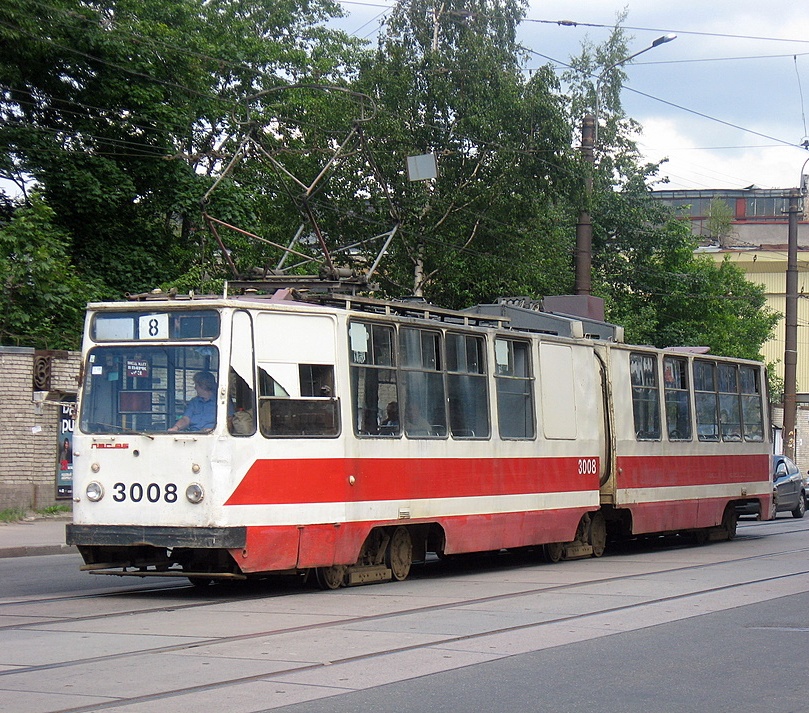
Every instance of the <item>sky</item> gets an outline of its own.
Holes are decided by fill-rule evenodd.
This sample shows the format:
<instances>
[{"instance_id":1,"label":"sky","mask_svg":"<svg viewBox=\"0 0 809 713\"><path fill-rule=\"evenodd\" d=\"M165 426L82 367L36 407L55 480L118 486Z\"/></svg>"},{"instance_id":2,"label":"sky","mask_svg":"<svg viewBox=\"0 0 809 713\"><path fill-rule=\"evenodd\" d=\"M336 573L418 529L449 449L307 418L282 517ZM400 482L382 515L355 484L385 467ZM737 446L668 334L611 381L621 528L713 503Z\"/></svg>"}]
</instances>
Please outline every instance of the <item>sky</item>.
<instances>
[{"instance_id":1,"label":"sky","mask_svg":"<svg viewBox=\"0 0 809 713\"><path fill-rule=\"evenodd\" d=\"M669 180L654 187L662 189L788 188L800 185L802 174L809 173L809 151L800 145L809 138L809 2L788 0L533 0L520 29L520 42L532 53L529 68L552 62L561 73L564 63L580 52L582 40L598 45L608 37L620 11L628 12L623 24L630 38L629 55L650 46L654 39L673 32L677 38L644 53L624 66L627 77L621 97L626 113L643 125L638 147L649 161L667 160L660 173ZM374 42L379 26L393 0L339 0L349 16L338 23L341 29ZM577 24L558 24L563 20Z\"/></svg>"}]
</instances>

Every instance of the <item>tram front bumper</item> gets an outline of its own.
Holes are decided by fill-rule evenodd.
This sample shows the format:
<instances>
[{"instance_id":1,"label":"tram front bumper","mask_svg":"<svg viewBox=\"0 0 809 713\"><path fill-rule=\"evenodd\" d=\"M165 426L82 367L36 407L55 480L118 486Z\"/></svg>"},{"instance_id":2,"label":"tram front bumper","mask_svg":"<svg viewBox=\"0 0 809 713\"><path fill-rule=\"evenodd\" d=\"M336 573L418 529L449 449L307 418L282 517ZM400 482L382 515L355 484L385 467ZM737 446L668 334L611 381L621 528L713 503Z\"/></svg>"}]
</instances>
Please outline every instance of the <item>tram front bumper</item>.
<instances>
[{"instance_id":1,"label":"tram front bumper","mask_svg":"<svg viewBox=\"0 0 809 713\"><path fill-rule=\"evenodd\" d=\"M117 547L149 546L159 548L232 549L245 548L247 533L247 527L176 527L120 525L87 525L67 524L66 529L66 544L81 547L93 547L98 546Z\"/></svg>"}]
</instances>

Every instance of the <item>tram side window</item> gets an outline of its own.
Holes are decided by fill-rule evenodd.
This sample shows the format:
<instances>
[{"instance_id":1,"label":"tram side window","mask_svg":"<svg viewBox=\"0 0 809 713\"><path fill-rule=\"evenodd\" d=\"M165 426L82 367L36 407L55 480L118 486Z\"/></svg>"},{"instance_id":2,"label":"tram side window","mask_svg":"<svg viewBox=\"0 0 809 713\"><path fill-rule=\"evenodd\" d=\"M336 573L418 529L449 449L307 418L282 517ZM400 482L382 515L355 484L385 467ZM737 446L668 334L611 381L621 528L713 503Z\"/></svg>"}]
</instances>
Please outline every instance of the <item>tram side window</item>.
<instances>
[{"instance_id":1,"label":"tram side window","mask_svg":"<svg viewBox=\"0 0 809 713\"><path fill-rule=\"evenodd\" d=\"M405 434L411 438L445 437L447 433L446 403L441 349L442 335L436 331L411 327L401 327L399 335L400 365L402 381L401 390L404 402L403 418Z\"/></svg>"},{"instance_id":2,"label":"tram side window","mask_svg":"<svg viewBox=\"0 0 809 713\"><path fill-rule=\"evenodd\" d=\"M230 433L235 436L250 436L256 432L256 411L255 391L254 346L251 314L243 310L238 310L233 313L232 319L230 365L228 381L228 395L227 424Z\"/></svg>"},{"instance_id":3,"label":"tram side window","mask_svg":"<svg viewBox=\"0 0 809 713\"><path fill-rule=\"evenodd\" d=\"M718 364L718 374L719 398L721 437L723 441L741 441L741 413L737 366L733 364Z\"/></svg>"},{"instance_id":4,"label":"tram side window","mask_svg":"<svg viewBox=\"0 0 809 713\"><path fill-rule=\"evenodd\" d=\"M666 424L669 441L692 440L692 431L689 392L688 363L685 358L664 357L664 383Z\"/></svg>"},{"instance_id":5,"label":"tram side window","mask_svg":"<svg viewBox=\"0 0 809 713\"><path fill-rule=\"evenodd\" d=\"M742 417L744 437L745 441L760 442L764 440L763 416L760 383L760 371L754 367L742 365L739 372L741 389Z\"/></svg>"},{"instance_id":6,"label":"tram side window","mask_svg":"<svg viewBox=\"0 0 809 713\"><path fill-rule=\"evenodd\" d=\"M300 397L290 395L290 389L286 389L271 373L272 365L259 365L259 425L261 433L266 437L334 437L339 435L339 400L332 396L334 381L334 367L330 365L297 364L299 382L297 386ZM275 366L286 378L290 378L289 365Z\"/></svg>"},{"instance_id":7,"label":"tram side window","mask_svg":"<svg viewBox=\"0 0 809 713\"><path fill-rule=\"evenodd\" d=\"M446 337L447 384L448 388L450 432L454 438L484 438L489 436L490 430L486 375L484 356L484 341L482 337L464 334L448 333Z\"/></svg>"},{"instance_id":8,"label":"tram side window","mask_svg":"<svg viewBox=\"0 0 809 713\"><path fill-rule=\"evenodd\" d=\"M531 439L535 437L533 382L531 363L530 345L526 342L502 338L495 340L495 348L496 370L495 375L499 429L499 433L502 438L515 439Z\"/></svg>"},{"instance_id":9,"label":"tram side window","mask_svg":"<svg viewBox=\"0 0 809 713\"><path fill-rule=\"evenodd\" d=\"M359 436L397 436L401 434L395 346L395 334L393 326L352 321L349 325L350 371L352 407L354 431Z\"/></svg>"},{"instance_id":10,"label":"tram side window","mask_svg":"<svg viewBox=\"0 0 809 713\"><path fill-rule=\"evenodd\" d=\"M630 369L634 422L637 440L657 440L661 439L660 404L657 365L657 356L652 354L630 354Z\"/></svg>"},{"instance_id":11,"label":"tram side window","mask_svg":"<svg viewBox=\"0 0 809 713\"><path fill-rule=\"evenodd\" d=\"M718 399L716 377L716 365L712 362L695 360L693 367L698 439L702 441L710 441L714 442L719 440L719 420Z\"/></svg>"},{"instance_id":12,"label":"tram side window","mask_svg":"<svg viewBox=\"0 0 809 713\"><path fill-rule=\"evenodd\" d=\"M231 367L229 377L228 404L228 424L229 432L234 435L253 435L256 430L254 392L245 379L239 374L235 368Z\"/></svg>"}]
</instances>

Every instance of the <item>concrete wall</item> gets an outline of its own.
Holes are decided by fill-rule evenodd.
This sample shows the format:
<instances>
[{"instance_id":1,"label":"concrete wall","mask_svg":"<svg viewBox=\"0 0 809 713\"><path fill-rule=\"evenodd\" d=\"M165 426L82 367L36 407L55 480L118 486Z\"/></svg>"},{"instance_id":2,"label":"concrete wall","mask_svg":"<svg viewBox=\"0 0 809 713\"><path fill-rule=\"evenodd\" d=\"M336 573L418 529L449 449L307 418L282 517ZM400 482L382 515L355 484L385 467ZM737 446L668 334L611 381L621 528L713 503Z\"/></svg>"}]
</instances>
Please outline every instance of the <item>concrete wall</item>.
<instances>
[{"instance_id":1,"label":"concrete wall","mask_svg":"<svg viewBox=\"0 0 809 713\"><path fill-rule=\"evenodd\" d=\"M0 346L0 371L2 378L0 405L0 510L12 508L41 509L58 503L70 504L70 500L56 500L56 482L60 407L54 403L36 403L34 399L34 376L35 364L39 369L39 386L43 383L42 365L44 358L49 366L49 387L52 392L59 391L76 394L81 355L77 352L56 351L44 352L28 348Z\"/></svg>"}]
</instances>

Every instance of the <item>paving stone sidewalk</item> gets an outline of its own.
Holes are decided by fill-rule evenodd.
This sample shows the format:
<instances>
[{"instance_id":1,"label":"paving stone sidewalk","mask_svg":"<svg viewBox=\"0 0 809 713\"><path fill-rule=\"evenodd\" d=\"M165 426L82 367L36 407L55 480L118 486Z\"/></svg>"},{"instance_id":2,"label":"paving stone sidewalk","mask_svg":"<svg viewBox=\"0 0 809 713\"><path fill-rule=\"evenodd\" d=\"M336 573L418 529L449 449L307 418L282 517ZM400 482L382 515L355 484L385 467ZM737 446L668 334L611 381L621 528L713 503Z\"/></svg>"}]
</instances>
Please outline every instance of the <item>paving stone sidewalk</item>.
<instances>
[{"instance_id":1,"label":"paving stone sidewalk","mask_svg":"<svg viewBox=\"0 0 809 713\"><path fill-rule=\"evenodd\" d=\"M77 552L76 548L65 544L65 526L71 520L69 515L51 517L36 517L12 523L0 523L0 558L73 553Z\"/></svg>"}]
</instances>

